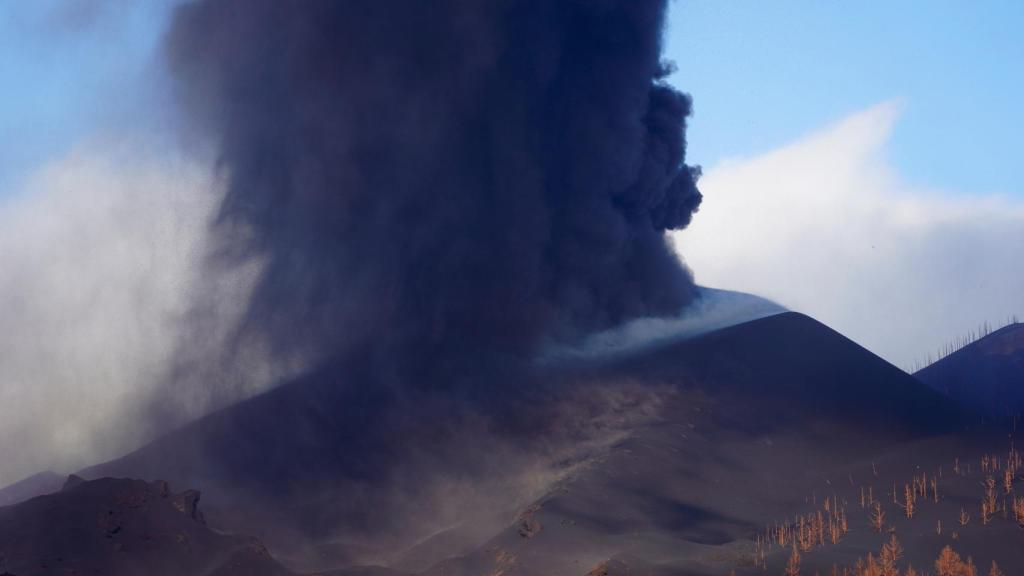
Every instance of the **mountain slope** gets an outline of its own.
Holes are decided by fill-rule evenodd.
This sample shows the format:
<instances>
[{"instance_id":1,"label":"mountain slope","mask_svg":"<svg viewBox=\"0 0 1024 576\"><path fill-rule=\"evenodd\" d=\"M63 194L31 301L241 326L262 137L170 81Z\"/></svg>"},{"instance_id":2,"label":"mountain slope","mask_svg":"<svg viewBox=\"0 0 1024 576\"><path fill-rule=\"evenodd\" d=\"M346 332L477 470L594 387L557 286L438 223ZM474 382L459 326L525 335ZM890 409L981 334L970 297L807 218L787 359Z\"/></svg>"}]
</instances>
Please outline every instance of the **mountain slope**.
<instances>
[{"instance_id":1,"label":"mountain slope","mask_svg":"<svg viewBox=\"0 0 1024 576\"><path fill-rule=\"evenodd\" d=\"M998 418L1016 415L1024 411L1024 324L1013 324L993 332L915 373L915 377L950 397L957 402L975 409L990 417Z\"/></svg>"},{"instance_id":2,"label":"mountain slope","mask_svg":"<svg viewBox=\"0 0 1024 576\"><path fill-rule=\"evenodd\" d=\"M60 489L64 482L65 478L51 471L45 471L33 475L0 489L0 506L8 506L39 495L51 493Z\"/></svg>"},{"instance_id":3,"label":"mountain slope","mask_svg":"<svg viewBox=\"0 0 1024 576\"><path fill-rule=\"evenodd\" d=\"M903 479L951 454L968 454L973 442L959 438L966 418L944 399L909 376L817 322L800 314L784 314L729 328L695 340L605 366L581 368L575 377L591 382L606 379L668 385L656 417L639 426L602 457L520 513L503 531L470 555L441 562L427 573L436 576L499 573L508 575L561 574L723 574L749 564L755 549L754 537L766 524L788 518L809 505L811 497L840 494L854 502L859 486L876 484L880 494L889 479Z\"/></svg>"},{"instance_id":4,"label":"mountain slope","mask_svg":"<svg viewBox=\"0 0 1024 576\"><path fill-rule=\"evenodd\" d=\"M645 381L671 380L684 387L696 388L734 402L729 411L738 426L799 426L823 418L844 420L885 433L894 432L925 434L957 429L963 416L955 406L884 360L812 318L790 312L720 330L702 337L612 365L609 372Z\"/></svg>"},{"instance_id":5,"label":"mountain slope","mask_svg":"<svg viewBox=\"0 0 1024 576\"><path fill-rule=\"evenodd\" d=\"M492 382L492 399L451 406L429 395L406 399L386 389L353 385L361 373L336 367L318 372L192 424L124 458L89 470L88 474L157 477L200 487L229 505L208 511L212 525L255 534L293 568L318 569L352 563L382 563L411 572L434 571L471 574L515 561L521 573L581 573L617 554L700 567L700 558L742 556L755 529L775 517L786 515L813 490L848 477L851 465L900 446L920 446L962 430L965 418L952 404L931 389L814 320L788 312L613 361L549 367L535 382ZM510 543L530 542L528 558L509 551Z\"/></svg>"}]
</instances>

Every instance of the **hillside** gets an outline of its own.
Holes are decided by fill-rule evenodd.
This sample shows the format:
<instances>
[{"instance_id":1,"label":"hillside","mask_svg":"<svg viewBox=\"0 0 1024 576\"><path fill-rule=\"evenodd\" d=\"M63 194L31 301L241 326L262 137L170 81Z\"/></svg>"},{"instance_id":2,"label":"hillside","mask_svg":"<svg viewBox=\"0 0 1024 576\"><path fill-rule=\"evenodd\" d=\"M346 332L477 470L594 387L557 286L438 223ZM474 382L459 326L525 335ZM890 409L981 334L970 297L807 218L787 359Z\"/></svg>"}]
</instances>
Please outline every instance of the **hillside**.
<instances>
[{"instance_id":1,"label":"hillside","mask_svg":"<svg viewBox=\"0 0 1024 576\"><path fill-rule=\"evenodd\" d=\"M207 509L210 523L225 530L256 534L292 570L320 570L350 564L384 564L410 572L470 574L511 559L494 557L493 550L527 542L529 553L514 553L520 573L575 571L623 553L649 561L682 562L698 571L744 557L759 526L790 513L812 493L849 478L856 466L906 450L926 452L960 434L969 420L931 389L816 321L788 312L617 360L550 367L536 381L486 401L446 404L428 396L413 402L376 388L342 384L341 367L320 371L190 425L122 459L85 471L90 476L122 475L163 478L201 488L222 506Z\"/></svg>"},{"instance_id":2,"label":"hillside","mask_svg":"<svg viewBox=\"0 0 1024 576\"><path fill-rule=\"evenodd\" d=\"M64 482L65 478L51 471L45 471L33 475L11 484L0 489L0 506L8 506L28 499L35 496L54 492L60 489Z\"/></svg>"},{"instance_id":3,"label":"hillside","mask_svg":"<svg viewBox=\"0 0 1024 576\"><path fill-rule=\"evenodd\" d=\"M1024 410L1024 324L1013 324L994 332L968 345L915 373L915 377L943 393L958 403L975 409L992 418L1002 418L1018 415Z\"/></svg>"},{"instance_id":4,"label":"hillside","mask_svg":"<svg viewBox=\"0 0 1024 576\"><path fill-rule=\"evenodd\" d=\"M517 574L693 574L764 573L751 563L758 553L756 541L765 526L820 507L825 496L856 502L859 487L873 486L882 495L892 481L902 483L922 467L952 466L954 455L974 453L983 441L963 433L969 420L946 401L910 377L817 322L800 314L784 314L726 329L703 338L605 366L581 368L574 376L584 381L616 380L668 387L655 418L631 431L630 436L537 502L523 508L515 521L472 554L440 563L428 575ZM845 546L807 555L806 565L826 573L833 563L875 550L865 519ZM766 559L780 574L784 549ZM931 548L914 556L928 557Z\"/></svg>"}]
</instances>

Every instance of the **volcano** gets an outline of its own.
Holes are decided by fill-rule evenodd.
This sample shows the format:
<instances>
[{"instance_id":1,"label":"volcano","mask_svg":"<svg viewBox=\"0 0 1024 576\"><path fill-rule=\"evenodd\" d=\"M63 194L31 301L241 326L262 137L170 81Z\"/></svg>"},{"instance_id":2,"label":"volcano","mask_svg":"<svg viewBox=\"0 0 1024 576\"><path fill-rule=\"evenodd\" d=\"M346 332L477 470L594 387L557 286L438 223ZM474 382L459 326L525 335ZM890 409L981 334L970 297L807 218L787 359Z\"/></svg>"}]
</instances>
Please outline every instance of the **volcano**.
<instances>
[{"instance_id":1,"label":"volcano","mask_svg":"<svg viewBox=\"0 0 1024 576\"><path fill-rule=\"evenodd\" d=\"M852 501L867 484L883 494L888 481L979 453L993 441L976 415L815 320L796 313L784 313L608 360L587 360L546 367L516 393L459 402L428 397L400 398L386 390L338 381L358 382L359 372L341 364L318 370L262 395L200 419L124 457L83 471L82 476L156 478L200 489L208 498L206 521L221 532L253 534L290 570L311 571L372 566L408 574L582 574L601 566L670 573L720 574L749 565L763 527L828 496ZM870 542L860 542L844 553L868 550ZM836 558L822 554L823 567Z\"/></svg>"}]
</instances>

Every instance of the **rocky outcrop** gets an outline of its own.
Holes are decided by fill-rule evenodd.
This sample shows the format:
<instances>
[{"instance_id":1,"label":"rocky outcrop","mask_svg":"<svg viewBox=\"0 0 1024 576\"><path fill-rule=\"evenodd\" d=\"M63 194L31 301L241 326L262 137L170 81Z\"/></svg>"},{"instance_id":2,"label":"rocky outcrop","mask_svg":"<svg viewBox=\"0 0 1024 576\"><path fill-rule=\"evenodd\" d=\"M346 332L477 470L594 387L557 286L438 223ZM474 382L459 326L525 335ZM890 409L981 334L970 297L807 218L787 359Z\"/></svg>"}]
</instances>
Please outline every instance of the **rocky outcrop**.
<instances>
[{"instance_id":1,"label":"rocky outcrop","mask_svg":"<svg viewBox=\"0 0 1024 576\"><path fill-rule=\"evenodd\" d=\"M1 568L18 575L70 574L115 576L144 574L158 576L201 574L286 576L291 574L277 563L258 540L248 537L215 533L207 527L199 507L200 493L194 489L175 493L166 482L106 478L90 481L71 475L59 492L38 497L0 510L0 556L7 564Z\"/></svg>"}]
</instances>

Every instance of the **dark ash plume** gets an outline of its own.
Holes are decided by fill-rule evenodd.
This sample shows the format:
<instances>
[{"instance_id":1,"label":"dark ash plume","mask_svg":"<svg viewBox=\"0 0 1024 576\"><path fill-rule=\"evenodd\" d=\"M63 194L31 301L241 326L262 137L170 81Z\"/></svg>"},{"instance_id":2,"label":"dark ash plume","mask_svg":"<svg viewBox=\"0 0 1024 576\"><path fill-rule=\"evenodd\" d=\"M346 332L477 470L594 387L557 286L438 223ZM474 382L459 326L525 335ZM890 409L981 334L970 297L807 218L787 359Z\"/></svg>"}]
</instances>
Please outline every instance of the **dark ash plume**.
<instances>
[{"instance_id":1,"label":"dark ash plume","mask_svg":"<svg viewBox=\"0 0 1024 576\"><path fill-rule=\"evenodd\" d=\"M235 257L265 259L266 269L251 302L242 332L266 338L276 354L324 358L353 350L434 386L471 363L527 357L545 340L567 340L641 316L675 314L696 296L692 279L666 242L665 231L685 227L700 203L696 169L685 165L685 122L692 106L688 97L666 85L660 56L665 0L303 0L199 0L179 8L167 45L186 109L216 140L229 183L217 226L237 240Z\"/></svg>"}]
</instances>

